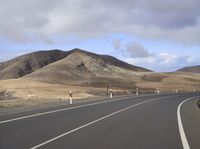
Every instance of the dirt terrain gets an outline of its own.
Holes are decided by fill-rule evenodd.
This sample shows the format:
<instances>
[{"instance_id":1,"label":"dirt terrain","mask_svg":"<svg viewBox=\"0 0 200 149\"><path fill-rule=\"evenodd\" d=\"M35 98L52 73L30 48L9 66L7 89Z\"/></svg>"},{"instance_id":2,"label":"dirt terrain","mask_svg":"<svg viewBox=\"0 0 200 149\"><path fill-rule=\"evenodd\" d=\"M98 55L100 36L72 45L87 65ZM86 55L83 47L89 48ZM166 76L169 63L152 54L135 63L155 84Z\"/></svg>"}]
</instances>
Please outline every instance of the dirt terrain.
<instances>
[{"instance_id":1,"label":"dirt terrain","mask_svg":"<svg viewBox=\"0 0 200 149\"><path fill-rule=\"evenodd\" d=\"M186 70L192 70L188 68L183 71L178 71L170 73L157 73L141 67L130 65L111 56L100 55L77 49L66 52L58 50L37 52L25 55L3 63L0 63L0 105L6 107L14 105L33 104L40 102L58 101L63 100L68 100L69 96L69 92L71 90L75 99L85 98L97 96L106 96L108 88L112 88L114 95L135 93L137 88L140 93L146 93L148 92L153 93L159 90L159 92L170 92L183 91L185 92L200 91L200 73L196 73L199 67L195 67L195 72Z\"/></svg>"}]
</instances>

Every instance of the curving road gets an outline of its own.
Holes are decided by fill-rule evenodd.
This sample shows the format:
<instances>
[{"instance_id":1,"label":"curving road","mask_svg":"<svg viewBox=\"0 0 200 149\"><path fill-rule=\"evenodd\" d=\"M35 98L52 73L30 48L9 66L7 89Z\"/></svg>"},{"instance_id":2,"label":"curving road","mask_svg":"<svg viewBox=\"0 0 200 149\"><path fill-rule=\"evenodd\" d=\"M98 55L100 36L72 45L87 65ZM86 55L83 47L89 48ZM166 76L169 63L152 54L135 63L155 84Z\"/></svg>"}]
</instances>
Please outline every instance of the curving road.
<instances>
[{"instance_id":1,"label":"curving road","mask_svg":"<svg viewBox=\"0 0 200 149\"><path fill-rule=\"evenodd\" d=\"M105 149L180 149L199 149L200 145L199 137L200 139L200 110L196 103L200 97L200 93L180 93L178 94L148 95L142 96L134 96L117 98L112 100L106 99L102 101L94 102L82 103L71 105L60 106L30 111L7 115L0 116L0 149L26 149L30 148L34 149L38 148L51 149Z\"/></svg>"}]
</instances>

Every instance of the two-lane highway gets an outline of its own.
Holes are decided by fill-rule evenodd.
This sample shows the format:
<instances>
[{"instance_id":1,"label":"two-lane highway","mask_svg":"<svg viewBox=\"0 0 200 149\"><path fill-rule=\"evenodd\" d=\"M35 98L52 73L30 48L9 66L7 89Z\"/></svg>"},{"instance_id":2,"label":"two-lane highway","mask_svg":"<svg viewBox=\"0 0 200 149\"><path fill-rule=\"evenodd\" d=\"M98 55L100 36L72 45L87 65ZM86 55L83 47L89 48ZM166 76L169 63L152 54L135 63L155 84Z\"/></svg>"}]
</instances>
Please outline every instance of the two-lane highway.
<instances>
[{"instance_id":1,"label":"two-lane highway","mask_svg":"<svg viewBox=\"0 0 200 149\"><path fill-rule=\"evenodd\" d=\"M200 94L188 93L190 94L177 94L155 95L132 97L125 97L123 98L95 103L89 103L72 107L58 107L53 109L37 110L15 114L2 116L0 118L0 149L7 149L45 148L82 149L131 149L135 148L140 149L154 149L158 148L167 149L177 149L185 147L183 144L183 140L181 137L180 124L183 125L183 132L185 135L185 139L188 141L189 147L194 148L200 146L198 139L200 134L199 125L199 108L196 107L195 101L199 98ZM177 120L180 112L181 123ZM190 99L180 106L181 103L190 98ZM177 112L179 106L181 111Z\"/></svg>"}]
</instances>

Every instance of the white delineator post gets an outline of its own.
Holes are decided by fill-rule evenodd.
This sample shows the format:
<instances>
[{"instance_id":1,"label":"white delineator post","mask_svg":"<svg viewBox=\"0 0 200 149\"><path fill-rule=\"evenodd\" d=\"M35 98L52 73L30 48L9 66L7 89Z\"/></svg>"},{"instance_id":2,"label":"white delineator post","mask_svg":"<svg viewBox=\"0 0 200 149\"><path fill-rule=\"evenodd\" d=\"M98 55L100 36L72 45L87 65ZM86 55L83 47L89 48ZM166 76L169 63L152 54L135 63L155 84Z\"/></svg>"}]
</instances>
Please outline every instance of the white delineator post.
<instances>
[{"instance_id":1,"label":"white delineator post","mask_svg":"<svg viewBox=\"0 0 200 149\"><path fill-rule=\"evenodd\" d=\"M196 92L196 89L194 89L193 92Z\"/></svg>"},{"instance_id":2,"label":"white delineator post","mask_svg":"<svg viewBox=\"0 0 200 149\"><path fill-rule=\"evenodd\" d=\"M136 95L139 95L138 88L136 88Z\"/></svg>"},{"instance_id":3,"label":"white delineator post","mask_svg":"<svg viewBox=\"0 0 200 149\"><path fill-rule=\"evenodd\" d=\"M70 90L69 94L70 104L72 104L73 103L72 98L72 92Z\"/></svg>"},{"instance_id":4,"label":"white delineator post","mask_svg":"<svg viewBox=\"0 0 200 149\"><path fill-rule=\"evenodd\" d=\"M157 94L160 94L160 90L157 90Z\"/></svg>"},{"instance_id":5,"label":"white delineator post","mask_svg":"<svg viewBox=\"0 0 200 149\"><path fill-rule=\"evenodd\" d=\"M157 88L156 87L155 93L160 94L160 90Z\"/></svg>"}]
</instances>

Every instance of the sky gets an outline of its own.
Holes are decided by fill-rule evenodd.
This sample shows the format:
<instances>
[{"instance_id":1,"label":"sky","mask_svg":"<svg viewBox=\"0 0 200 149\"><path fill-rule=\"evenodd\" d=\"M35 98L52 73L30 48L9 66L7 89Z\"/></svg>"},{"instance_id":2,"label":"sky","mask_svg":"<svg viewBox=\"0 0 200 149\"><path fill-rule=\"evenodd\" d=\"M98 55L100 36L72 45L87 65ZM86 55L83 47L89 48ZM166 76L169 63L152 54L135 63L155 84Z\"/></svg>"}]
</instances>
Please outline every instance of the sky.
<instances>
[{"instance_id":1,"label":"sky","mask_svg":"<svg viewBox=\"0 0 200 149\"><path fill-rule=\"evenodd\" d=\"M186 66L200 65L200 0L169 0L165 1L161 0L13 0L0 0L0 62L6 61L23 54L41 50L60 49L66 51L77 48L101 54L111 55L131 64L143 67L160 72L170 72Z\"/></svg>"}]
</instances>

